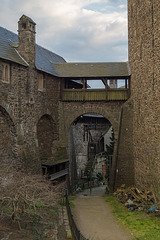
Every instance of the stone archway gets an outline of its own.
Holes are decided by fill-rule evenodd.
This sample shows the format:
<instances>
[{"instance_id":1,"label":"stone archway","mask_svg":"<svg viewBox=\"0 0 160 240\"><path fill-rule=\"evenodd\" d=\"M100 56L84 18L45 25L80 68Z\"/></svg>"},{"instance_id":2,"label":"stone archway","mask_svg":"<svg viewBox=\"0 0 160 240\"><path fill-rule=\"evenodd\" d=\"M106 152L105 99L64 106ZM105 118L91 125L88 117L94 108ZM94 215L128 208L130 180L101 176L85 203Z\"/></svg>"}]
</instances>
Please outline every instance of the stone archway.
<instances>
[{"instance_id":1,"label":"stone archway","mask_svg":"<svg viewBox=\"0 0 160 240\"><path fill-rule=\"evenodd\" d=\"M78 179L86 178L91 170L93 170L92 174L96 177L96 174L101 173L109 182L110 173L112 165L112 160L114 147L113 149L112 147L112 152L108 153L107 150L106 145L110 146L111 139L112 133L112 125L108 119L101 115L97 114L85 114L80 116L71 124L69 137L68 152L69 157L70 161L70 165L71 181L74 186ZM114 135L114 129L113 132ZM113 148L114 144L113 142Z\"/></svg>"},{"instance_id":2,"label":"stone archway","mask_svg":"<svg viewBox=\"0 0 160 240\"><path fill-rule=\"evenodd\" d=\"M112 115L111 117L108 113L104 113L104 111L100 111L99 109L93 109L95 110L90 111L92 110L88 111L84 111L84 110L76 114L76 113L70 117L68 125L69 125L68 128L70 128L70 127L76 119L85 114L90 114L101 115L109 121L113 127L113 128L117 130L117 122L116 122L112 119Z\"/></svg>"},{"instance_id":3,"label":"stone archway","mask_svg":"<svg viewBox=\"0 0 160 240\"><path fill-rule=\"evenodd\" d=\"M0 163L3 164L10 164L14 165L16 159L15 152L16 146L15 148L16 142L16 129L12 119L4 108L0 106Z\"/></svg>"},{"instance_id":4,"label":"stone archway","mask_svg":"<svg viewBox=\"0 0 160 240\"><path fill-rule=\"evenodd\" d=\"M60 102L60 117L61 115L60 122L60 132L59 130L60 135L60 139L62 143L66 148L68 157L70 157L69 153L70 151L69 146L69 142L70 128L75 119L82 115L87 114L97 114L101 115L105 118L108 119L112 126L114 130L114 134L115 140L113 158L112 165L114 166L115 165L117 150L117 142L119 130L120 123L121 111L123 103L123 101L112 101L108 102ZM73 163L72 161L72 164L70 159L70 161L70 168ZM114 174L114 170L113 172L112 176Z\"/></svg>"},{"instance_id":5,"label":"stone archway","mask_svg":"<svg viewBox=\"0 0 160 240\"><path fill-rule=\"evenodd\" d=\"M123 105L123 101L113 101L109 102L92 102L94 103L86 102L83 103L79 102L65 102L60 103L60 109L61 113L59 114L63 117L60 120L61 129L60 130L60 135L62 139L65 139L65 143L67 147L69 130L71 125L74 121L77 118L81 115L88 113L98 114L102 115L111 122L112 126L113 126L115 135L115 139L117 139L118 135L120 118L122 105Z\"/></svg>"},{"instance_id":6,"label":"stone archway","mask_svg":"<svg viewBox=\"0 0 160 240\"><path fill-rule=\"evenodd\" d=\"M57 127L53 119L50 115L46 114L42 116L38 122L37 127L37 134L39 150L40 157L41 161L45 161L49 159L53 156L53 154L54 148L53 150L54 142L58 139L57 128Z\"/></svg>"}]
</instances>

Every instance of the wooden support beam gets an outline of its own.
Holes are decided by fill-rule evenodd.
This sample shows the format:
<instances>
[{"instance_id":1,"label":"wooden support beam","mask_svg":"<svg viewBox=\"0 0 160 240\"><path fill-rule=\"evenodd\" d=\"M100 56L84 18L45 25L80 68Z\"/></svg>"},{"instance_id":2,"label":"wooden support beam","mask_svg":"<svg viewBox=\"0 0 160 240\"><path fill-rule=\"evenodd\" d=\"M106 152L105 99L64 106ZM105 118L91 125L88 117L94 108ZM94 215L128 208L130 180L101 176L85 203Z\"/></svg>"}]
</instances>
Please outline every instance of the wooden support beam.
<instances>
[{"instance_id":1,"label":"wooden support beam","mask_svg":"<svg viewBox=\"0 0 160 240\"><path fill-rule=\"evenodd\" d=\"M83 101L85 101L85 97L86 87L86 79L84 78L82 79L83 85Z\"/></svg>"},{"instance_id":2,"label":"wooden support beam","mask_svg":"<svg viewBox=\"0 0 160 240\"><path fill-rule=\"evenodd\" d=\"M107 84L107 79L106 78L102 78L102 81L106 88Z\"/></svg>"},{"instance_id":3,"label":"wooden support beam","mask_svg":"<svg viewBox=\"0 0 160 240\"><path fill-rule=\"evenodd\" d=\"M102 78L102 81L105 85L106 96L106 100L108 100L108 89L109 87L107 83L107 79L106 78Z\"/></svg>"},{"instance_id":4,"label":"wooden support beam","mask_svg":"<svg viewBox=\"0 0 160 240\"><path fill-rule=\"evenodd\" d=\"M127 88L127 80L129 79L125 79L125 88Z\"/></svg>"}]
</instances>

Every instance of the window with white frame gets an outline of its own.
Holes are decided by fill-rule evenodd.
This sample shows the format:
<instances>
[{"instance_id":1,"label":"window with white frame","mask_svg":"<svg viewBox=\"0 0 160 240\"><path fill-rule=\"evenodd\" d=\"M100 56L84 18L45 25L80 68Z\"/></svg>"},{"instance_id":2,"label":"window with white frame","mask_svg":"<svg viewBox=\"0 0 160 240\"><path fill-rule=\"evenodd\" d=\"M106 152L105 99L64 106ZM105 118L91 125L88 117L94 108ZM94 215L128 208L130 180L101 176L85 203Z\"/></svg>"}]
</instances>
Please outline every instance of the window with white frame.
<instances>
[{"instance_id":1,"label":"window with white frame","mask_svg":"<svg viewBox=\"0 0 160 240\"><path fill-rule=\"evenodd\" d=\"M2 62L2 81L6 83L10 83L10 64L8 63Z\"/></svg>"},{"instance_id":2,"label":"window with white frame","mask_svg":"<svg viewBox=\"0 0 160 240\"><path fill-rule=\"evenodd\" d=\"M40 91L44 91L46 87L46 84L44 74L38 74L38 90Z\"/></svg>"}]
</instances>

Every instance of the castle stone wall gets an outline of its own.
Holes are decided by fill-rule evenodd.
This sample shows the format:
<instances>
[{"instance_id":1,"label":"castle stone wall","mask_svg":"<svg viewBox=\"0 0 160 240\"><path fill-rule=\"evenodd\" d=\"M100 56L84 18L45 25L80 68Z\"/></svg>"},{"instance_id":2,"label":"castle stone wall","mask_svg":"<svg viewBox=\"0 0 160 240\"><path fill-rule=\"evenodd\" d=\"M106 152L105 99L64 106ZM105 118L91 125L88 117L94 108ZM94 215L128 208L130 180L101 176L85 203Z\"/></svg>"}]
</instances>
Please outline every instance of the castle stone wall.
<instances>
[{"instance_id":1,"label":"castle stone wall","mask_svg":"<svg viewBox=\"0 0 160 240\"><path fill-rule=\"evenodd\" d=\"M133 137L134 149L135 171L135 180L137 185L142 188L148 188L154 192L158 198L160 196L160 188L159 190L160 181L159 177L160 173L160 56L160 38L159 31L160 21L159 14L160 4L159 0L149 0L145 1L135 0L128 0L129 43L129 61L132 73L131 80L131 95L133 99L134 108L133 109Z\"/></svg>"},{"instance_id":2,"label":"castle stone wall","mask_svg":"<svg viewBox=\"0 0 160 240\"><path fill-rule=\"evenodd\" d=\"M120 127L118 143L117 157L116 170L116 175L115 188L119 187L123 184L127 185L125 186L130 186L134 185L134 173L135 175L134 168L133 145L133 103L132 99L130 99L123 105L122 110L122 117L120 123Z\"/></svg>"},{"instance_id":3,"label":"castle stone wall","mask_svg":"<svg viewBox=\"0 0 160 240\"><path fill-rule=\"evenodd\" d=\"M42 116L46 114L50 116L54 123L52 126L52 130L56 143L52 142L51 151L55 151L56 146L58 139L59 122L58 107L60 83L58 78L45 74L46 87L43 92L38 90L38 86L39 72L32 68L28 67L24 67L14 63L10 63L11 65L11 76L10 83L6 83L1 80L2 76L2 71L0 71L0 108L1 124L3 131L6 131L6 135L1 133L1 138L5 137L6 141L2 139L0 143L0 147L3 148L3 153L9 149L7 146L12 145L15 146L11 148L16 149L16 154L12 152L13 153L5 157L7 162L10 155L10 163L16 163L18 168L23 167L30 169L37 172L40 171L39 149L39 145L37 134L37 129L38 123ZM7 116L12 120L15 130L14 145L11 142L11 138L14 138L12 132L6 129L8 123ZM0 61L0 69L2 69L2 61ZM49 128L49 125L45 126L45 130ZM28 76L34 76L34 79ZM48 139L50 138L48 135ZM4 159L4 153L3 156Z\"/></svg>"}]
</instances>

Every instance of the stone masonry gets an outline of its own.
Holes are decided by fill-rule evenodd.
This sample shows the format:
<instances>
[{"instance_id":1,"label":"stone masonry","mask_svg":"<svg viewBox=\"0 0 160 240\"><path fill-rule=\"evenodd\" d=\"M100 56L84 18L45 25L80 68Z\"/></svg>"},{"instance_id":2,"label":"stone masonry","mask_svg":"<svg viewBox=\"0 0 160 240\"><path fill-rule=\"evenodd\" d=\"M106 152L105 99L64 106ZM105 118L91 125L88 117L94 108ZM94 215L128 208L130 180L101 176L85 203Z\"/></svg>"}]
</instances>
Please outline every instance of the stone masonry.
<instances>
[{"instance_id":1,"label":"stone masonry","mask_svg":"<svg viewBox=\"0 0 160 240\"><path fill-rule=\"evenodd\" d=\"M160 171L160 56L160 27L160 0L149 0L145 1L137 0L128 0L129 47L129 61L132 73L131 80L131 95L133 103L133 145L135 172L135 181L138 187L143 188L147 188L153 191L159 199L160 196L160 177L159 179Z\"/></svg>"},{"instance_id":2,"label":"stone masonry","mask_svg":"<svg viewBox=\"0 0 160 240\"><path fill-rule=\"evenodd\" d=\"M116 141L114 152L112 178L112 187L117 187L124 183L131 185L135 183L138 187L151 189L155 194L157 198L160 198L160 182L159 178L160 170L160 102L159 98L160 94L160 59L159 48L160 42L159 31L160 21L159 14L160 4L159 0L128 0L128 18L129 40L129 62L131 70L131 98L126 102L122 101L82 102L65 102L61 100L61 89L63 80L53 72L49 71L45 71L45 64L40 57L36 55L38 49L45 54L47 50L36 45L35 23L29 18L23 15L18 22L18 38L17 42L13 41L12 52L12 58L5 57L1 56L0 61L0 163L13 165L20 169L25 168L33 172L41 172L41 163L45 162L52 163L58 158L64 159L68 157L69 147L69 134L71 125L80 115L93 113L102 115L109 120L113 127ZM55 55L55 62L66 62L62 57ZM38 57L44 68L36 64ZM10 38L14 35L7 30ZM54 55L50 51L47 55ZM53 61L49 60L49 64Z\"/></svg>"},{"instance_id":3,"label":"stone masonry","mask_svg":"<svg viewBox=\"0 0 160 240\"><path fill-rule=\"evenodd\" d=\"M46 157L50 156L52 151L57 143L58 137L59 120L58 111L58 105L60 90L59 84L59 79L49 74L36 70L34 65L35 61L35 23L24 15L19 22L19 46L18 50L22 55L28 65L26 66L0 59L0 105L0 148L0 160L3 161L9 162L19 168L20 166L27 167L28 171L40 172L41 155L43 156L41 149L45 149ZM10 82L8 83L4 82L2 78L2 66L3 62L10 64ZM38 82L42 75L45 79L46 87L41 92L38 88ZM52 128L53 134L49 133ZM47 145L47 140L49 144Z\"/></svg>"}]
</instances>

